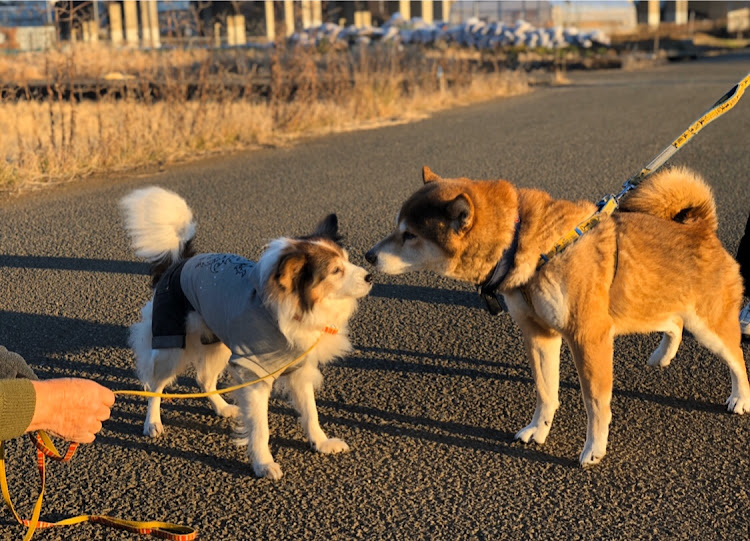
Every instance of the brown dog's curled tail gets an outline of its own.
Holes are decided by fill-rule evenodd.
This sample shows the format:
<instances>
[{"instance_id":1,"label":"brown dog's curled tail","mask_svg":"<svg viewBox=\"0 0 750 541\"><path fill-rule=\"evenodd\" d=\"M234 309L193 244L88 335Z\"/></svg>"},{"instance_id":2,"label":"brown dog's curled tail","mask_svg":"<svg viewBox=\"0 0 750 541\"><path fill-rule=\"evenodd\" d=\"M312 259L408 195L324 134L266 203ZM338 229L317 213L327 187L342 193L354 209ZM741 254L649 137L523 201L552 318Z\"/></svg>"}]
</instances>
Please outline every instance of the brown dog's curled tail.
<instances>
[{"instance_id":1,"label":"brown dog's curled tail","mask_svg":"<svg viewBox=\"0 0 750 541\"><path fill-rule=\"evenodd\" d=\"M621 201L620 206L621 211L640 212L682 223L704 222L712 231L716 231L718 227L718 222L715 203L712 191L708 185L699 175L684 167L675 167L657 173L648 178Z\"/></svg>"}]
</instances>

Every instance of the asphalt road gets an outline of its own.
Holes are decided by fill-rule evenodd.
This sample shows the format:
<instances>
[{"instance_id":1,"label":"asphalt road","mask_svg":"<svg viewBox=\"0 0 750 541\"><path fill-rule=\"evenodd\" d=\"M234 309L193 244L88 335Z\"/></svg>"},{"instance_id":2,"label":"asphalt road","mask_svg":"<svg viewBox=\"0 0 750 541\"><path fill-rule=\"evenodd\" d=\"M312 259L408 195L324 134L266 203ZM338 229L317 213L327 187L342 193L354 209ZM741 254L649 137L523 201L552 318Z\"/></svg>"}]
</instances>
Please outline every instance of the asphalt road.
<instances>
[{"instance_id":1,"label":"asphalt road","mask_svg":"<svg viewBox=\"0 0 750 541\"><path fill-rule=\"evenodd\" d=\"M513 434L531 420L535 392L517 328L506 313L492 319L471 287L423 273L404 277L376 276L377 284L351 323L355 353L325 368L326 381L318 401L323 428L351 444L351 454L319 456L307 447L290 406L276 398L271 403L271 447L285 474L279 482L255 479L242 450L232 445L230 422L215 417L206 400L173 401L162 406L166 436L150 441L141 435L146 403L140 398L120 397L96 443L81 448L70 465L52 464L42 517L52 521L83 512L182 523L197 527L205 539L750 539L750 416L730 415L722 406L730 391L729 373L722 362L687 336L671 366L664 370L649 368L645 361L658 343L657 335L621 338L616 342L613 416L608 454L600 466L583 471L576 462L585 437L585 414L570 353L563 347L560 409L545 446L514 443ZM191 203L198 221L197 247L204 251L229 251L256 258L264 242L279 235L305 233L326 213L336 210L354 261L364 264L363 253L391 227L400 202L420 185L420 167L426 163L441 175L509 179L524 187L540 187L559 197L596 199L613 190L661 150L750 69L750 53L635 72L575 73L570 87L538 89L528 95L450 111L417 123L312 139L288 148L263 150L171 168L167 172L86 182L0 202L0 343L23 354L41 377L80 376L94 379L114 389L138 388L125 335L150 294L145 265L133 258L121 226L115 202L132 188L156 183L178 191ZM720 220L719 235L729 251L735 251L750 207L750 96L708 127L671 160L703 172L715 190ZM7 446L10 483L19 508L27 516L38 484L29 441L16 439ZM38 539L134 539L138 536L89 524L38 533ZM0 512L0 539L21 538L22 530L6 511ZM182 377L173 391L196 391L192 377Z\"/></svg>"}]
</instances>

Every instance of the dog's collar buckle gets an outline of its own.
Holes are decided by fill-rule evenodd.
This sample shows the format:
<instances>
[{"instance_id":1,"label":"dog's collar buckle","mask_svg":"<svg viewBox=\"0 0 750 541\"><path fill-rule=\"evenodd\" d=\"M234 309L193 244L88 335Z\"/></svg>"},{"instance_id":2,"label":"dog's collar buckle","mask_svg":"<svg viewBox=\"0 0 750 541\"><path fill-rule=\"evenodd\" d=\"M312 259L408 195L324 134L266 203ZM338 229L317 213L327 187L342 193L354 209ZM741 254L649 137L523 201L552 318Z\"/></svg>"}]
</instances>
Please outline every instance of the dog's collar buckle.
<instances>
[{"instance_id":1,"label":"dog's collar buckle","mask_svg":"<svg viewBox=\"0 0 750 541\"><path fill-rule=\"evenodd\" d=\"M498 297L496 292L509 273L513 265L518 246L520 228L521 222L519 216L516 215L514 235L510 246L505 249L488 280L478 286L479 292L487 304L487 308L491 315L496 315L503 311L503 306Z\"/></svg>"}]
</instances>

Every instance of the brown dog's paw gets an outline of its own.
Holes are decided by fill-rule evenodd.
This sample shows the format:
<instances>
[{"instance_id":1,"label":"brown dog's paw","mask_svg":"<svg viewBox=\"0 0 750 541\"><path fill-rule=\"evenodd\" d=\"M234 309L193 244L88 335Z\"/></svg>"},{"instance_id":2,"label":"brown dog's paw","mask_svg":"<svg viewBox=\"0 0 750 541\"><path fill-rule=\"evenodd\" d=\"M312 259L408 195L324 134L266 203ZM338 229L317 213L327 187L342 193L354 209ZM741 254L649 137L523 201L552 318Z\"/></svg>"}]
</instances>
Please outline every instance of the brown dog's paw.
<instances>
[{"instance_id":1,"label":"brown dog's paw","mask_svg":"<svg viewBox=\"0 0 750 541\"><path fill-rule=\"evenodd\" d=\"M750 397L747 397L731 395L727 400L726 403L728 411L732 412L737 414L750 413Z\"/></svg>"}]
</instances>

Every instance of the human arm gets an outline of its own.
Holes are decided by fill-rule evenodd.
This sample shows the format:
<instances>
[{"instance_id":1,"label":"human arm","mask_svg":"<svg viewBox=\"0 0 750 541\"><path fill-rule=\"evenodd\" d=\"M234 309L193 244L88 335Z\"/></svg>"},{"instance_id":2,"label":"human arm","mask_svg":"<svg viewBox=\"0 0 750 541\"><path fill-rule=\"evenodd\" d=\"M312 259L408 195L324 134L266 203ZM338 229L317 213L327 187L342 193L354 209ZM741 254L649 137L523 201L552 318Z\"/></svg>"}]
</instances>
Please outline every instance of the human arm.
<instances>
[{"instance_id":1,"label":"human arm","mask_svg":"<svg viewBox=\"0 0 750 541\"><path fill-rule=\"evenodd\" d=\"M0 441L14 438L23 434L28 428L31 423L34 414L36 403L36 394L32 382L27 379L1 379L0 384Z\"/></svg>"},{"instance_id":2,"label":"human arm","mask_svg":"<svg viewBox=\"0 0 750 541\"><path fill-rule=\"evenodd\" d=\"M14 352L8 351L4 346L0 346L0 441L13 438L23 434L30 423L33 416L36 400L35 392L30 380L36 380L37 378L33 371L26 363L22 356Z\"/></svg>"}]
</instances>

